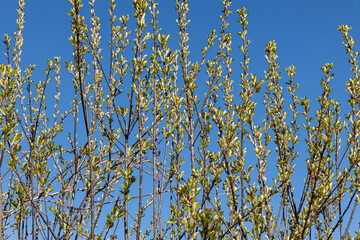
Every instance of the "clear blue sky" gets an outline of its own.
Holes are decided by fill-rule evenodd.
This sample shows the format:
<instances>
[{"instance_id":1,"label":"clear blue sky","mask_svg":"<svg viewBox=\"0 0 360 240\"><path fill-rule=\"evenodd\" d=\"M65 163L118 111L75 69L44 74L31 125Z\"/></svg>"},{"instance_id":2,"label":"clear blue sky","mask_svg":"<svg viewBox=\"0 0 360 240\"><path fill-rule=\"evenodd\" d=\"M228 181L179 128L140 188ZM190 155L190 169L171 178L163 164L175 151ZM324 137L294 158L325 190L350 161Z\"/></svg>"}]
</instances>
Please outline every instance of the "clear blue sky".
<instances>
[{"instance_id":1,"label":"clear blue sky","mask_svg":"<svg viewBox=\"0 0 360 240\"><path fill-rule=\"evenodd\" d=\"M341 35L336 29L342 22L353 27L352 35L360 40L360 0L304 0L300 1L288 0L268 1L264 0L240 1L236 0L233 4L234 9L246 6L249 12L249 37L252 42L250 48L251 66L253 71L261 75L266 66L263 56L266 43L271 40L277 40L279 59L282 68L293 64L297 66L297 80L301 83L300 90L309 94L308 87L318 87L318 81L321 76L320 65L327 62L334 62L334 68L336 85L343 88L344 82L348 77L344 71L348 70L347 57L341 42ZM31 63L37 65L41 70L45 67L46 59L56 56L61 56L63 60L71 60L71 55L72 48L68 39L70 35L70 18L67 14L71 5L66 1L53 1L38 0L34 1L26 1L25 11L26 15L25 20L23 55L23 66L27 66ZM220 1L210 0L191 1L190 15L191 23L189 27L190 33L190 50L199 53L199 49L203 47L206 42L206 36L212 27L219 27L219 21L217 17L220 13L221 7ZM15 20L17 16L17 1L0 1L0 34L1 38L6 33L10 35L16 30ZM173 1L165 0L160 0L160 24L165 31L173 32L173 41L177 40L175 20L176 13L173 7ZM108 1L101 1L96 2L97 13L101 18L103 37L107 42L108 28L108 20L107 9L109 5ZM132 1L128 0L126 4L117 6L118 16L123 13L131 14L130 6ZM239 30L239 24L232 22L230 26L234 33ZM233 20L237 20L237 14L232 14ZM0 48L3 53L4 47L1 43ZM107 46L105 41L103 47ZM88 4L84 2L86 8Z\"/></svg>"},{"instance_id":2,"label":"clear blue sky","mask_svg":"<svg viewBox=\"0 0 360 240\"><path fill-rule=\"evenodd\" d=\"M301 84L297 95L311 97L311 103L316 105L315 100L320 93L321 89L319 82L322 77L321 65L329 62L334 64L333 71L335 77L331 85L334 89L333 96L344 105L348 97L345 91L345 83L351 75L350 66L347 61L348 57L342 44L341 34L337 29L339 25L344 23L353 27L351 33L355 40L360 41L360 0L251 0L246 1L234 0L232 5L234 10L245 6L250 14L248 20L249 38L252 42L250 46L251 71L262 77L267 66L264 59L266 42L276 40L278 47L278 52L281 72L285 73L284 68L291 65L297 66L297 73L295 80ZM68 39L71 34L70 27L70 18L67 14L71 6L66 0L27 0L25 8L25 17L24 40L22 60L23 69L31 64L39 65L34 76L44 80L44 74L41 70L46 67L46 59L61 55L62 61L72 61L72 47ZM206 45L206 36L214 27L219 29L220 23L218 16L221 10L221 0L193 0L190 7L189 44L194 60L199 60L200 49ZM175 21L177 17L173 1L169 0L159 0L160 13L159 17L160 25L164 31L172 34L172 44L178 43L177 29ZM0 5L0 38L6 33L10 35L16 31L17 1L13 0L1 0ZM96 5L96 11L101 19L103 42L103 48L107 49L107 43L109 35L108 16L109 1L97 0ZM116 15L131 14L131 1L120 0L117 6ZM230 19L230 29L233 33L234 50L237 45L237 39L236 32L240 30L239 24L235 22L238 18L235 12ZM63 66L62 74L64 81L61 88L68 89L73 82L64 78L67 74ZM4 44L0 41L0 53L4 52ZM84 6L88 9L88 4L84 1ZM4 61L4 57L0 55L0 60ZM85 8L83 13L88 14ZM233 68L237 66L235 61ZM286 78L285 74L281 75Z\"/></svg>"},{"instance_id":3,"label":"clear blue sky","mask_svg":"<svg viewBox=\"0 0 360 240\"><path fill-rule=\"evenodd\" d=\"M253 71L261 75L266 66L263 56L266 42L276 40L278 44L279 60L282 68L293 64L297 66L297 79L301 84L300 90L304 91L309 95L308 88L318 86L317 82L321 76L320 65L327 62L334 62L334 68L336 85L343 88L348 75L343 76L349 67L342 42L341 35L336 29L342 22L353 27L352 33L355 39L360 39L360 0L304 0L300 1L290 0L278 0L274 1L262 0L243 1L237 0L232 4L235 9L246 5L249 12L249 37L252 42L250 48L251 66ZM68 39L70 35L70 18L67 14L71 5L66 1L53 1L37 0L35 1L26 1L25 11L26 15L25 20L23 55L23 66L27 66L31 63L38 65L39 69L44 69L47 59L56 56L61 56L63 60L71 60L71 55L72 48ZM206 36L212 27L219 27L219 21L217 17L220 13L221 7L220 1L212 0L197 0L191 2L190 15L191 23L189 27L191 50L195 53L206 44ZM15 20L17 16L17 0L0 2L0 34L1 38L6 33L10 35L16 30ZM167 0L160 0L160 24L165 31L172 31L176 34L176 27L174 21L176 13L173 7L173 1ZM108 22L107 9L109 5L108 1L102 1L98 0L96 4L98 16L102 17L101 21L103 28L103 37L107 41L108 30L107 26ZM117 9L119 17L122 13L131 14L130 6L132 1L128 0L126 4L118 4ZM230 26L234 33L238 31L239 27L238 23L232 22ZM232 19L237 20L237 14L233 13ZM2 53L5 47L1 43L0 49ZM177 34L172 39L177 40ZM103 47L107 46L105 41ZM86 8L88 4L84 2Z\"/></svg>"}]
</instances>

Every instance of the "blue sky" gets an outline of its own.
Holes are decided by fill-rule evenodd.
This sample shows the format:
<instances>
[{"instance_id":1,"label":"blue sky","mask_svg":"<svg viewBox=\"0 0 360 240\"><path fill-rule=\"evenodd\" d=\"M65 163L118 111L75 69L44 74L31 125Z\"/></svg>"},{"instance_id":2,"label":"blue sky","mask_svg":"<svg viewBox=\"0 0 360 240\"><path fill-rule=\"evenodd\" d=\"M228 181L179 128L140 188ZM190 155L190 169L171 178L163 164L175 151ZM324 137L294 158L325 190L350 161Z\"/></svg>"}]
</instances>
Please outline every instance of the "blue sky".
<instances>
[{"instance_id":1,"label":"blue sky","mask_svg":"<svg viewBox=\"0 0 360 240\"><path fill-rule=\"evenodd\" d=\"M329 62L334 63L334 68L336 87L344 88L344 81L348 79L349 67L345 50L341 43L342 39L337 27L343 23L353 27L352 34L356 40L360 33L360 0L354 0L318 0L288 1L282 0L276 1L255 0L251 1L236 1L232 4L234 9L246 6L249 13L249 39L252 41L249 54L252 61L251 69L261 76L267 65L263 57L265 45L268 41L275 40L278 44L279 62L283 68L293 64L297 67L297 80L301 83L300 91L310 95L308 89L315 87L314 94L319 86L318 82L321 77L321 64ZM71 60L71 54L72 48L68 39L70 35L70 18L67 14L71 5L66 1L53 1L37 0L35 1L26 1L23 55L23 66L34 64L38 65L38 69L43 69L46 65L46 59L61 56L64 61ZM190 38L190 48L195 56L206 43L206 36L213 27L219 27L220 23L217 17L220 13L221 7L220 1L210 0L191 1L190 16L191 22L189 26ZM1 1L0 6L0 34L1 38L6 33L10 35L16 30L17 1ZM174 21L176 17L173 1L160 0L160 25L164 31L173 33L172 40L177 43L176 26ZM101 18L104 48L106 49L108 38L108 16L107 9L109 5L108 1L101 1L96 2L97 13ZM118 16L124 13L131 15L131 1L121 1L127 3L117 6ZM235 34L239 29L239 25L235 21L238 15L234 13L231 18L230 30ZM335 91L336 97L343 95ZM3 52L4 47L2 44L0 48ZM89 5L85 1L83 6Z\"/></svg>"},{"instance_id":2,"label":"blue sky","mask_svg":"<svg viewBox=\"0 0 360 240\"><path fill-rule=\"evenodd\" d=\"M333 72L336 76L330 85L334 88L333 96L345 106L349 95L344 91L346 82L351 76L350 65L342 43L341 33L337 29L340 24L346 24L353 27L351 33L355 40L360 40L360 0L258 0L246 1L234 0L231 8L236 9L245 6L249 13L248 38L252 41L249 53L251 60L250 70L260 77L264 76L263 72L267 66L264 56L266 43L276 39L282 75L287 80L284 68L293 65L297 66L297 74L295 79L300 85L298 93L299 97L305 96L311 99L311 104L317 106L315 101L321 90L319 81L322 77L321 65L325 63L334 63ZM33 77L43 80L45 76L42 69L46 67L46 59L61 55L62 61L72 61L72 47L68 38L71 34L70 27L70 18L67 14L71 6L67 1L51 0L26 0L25 11L24 46L23 44L22 66L26 67L35 63L38 67ZM220 29L220 22L218 16L221 10L221 4L219 0L192 0L190 8L189 17L191 21L189 28L191 59L200 60L200 49L206 45L206 35L214 28ZM175 21L177 14L172 0L159 0L159 20L164 32L173 34L171 41L174 47L178 42L177 29ZM6 33L10 35L16 31L17 1L13 0L2 0L0 4L0 38ZM109 35L108 10L109 2L97 0L96 5L96 11L101 19L104 53L106 54ZM235 33L240 30L240 25L234 21L238 19L237 13L233 13L229 21L230 23L229 30L233 32L234 51L240 53L236 48L238 38ZM132 13L131 6L131 0L126 1L119 1L116 12L118 16ZM63 67L61 73L63 78L62 89L68 89L71 85L73 80L65 78L70 76ZM86 10L88 4L84 2L84 15L89 14ZM0 43L0 53L4 53L4 44ZM233 62L233 69L237 68L237 62ZM71 96L72 91L62 92ZM4 57L0 55L0 60L4 61ZM236 69L232 78L237 74Z\"/></svg>"},{"instance_id":3,"label":"blue sky","mask_svg":"<svg viewBox=\"0 0 360 240\"><path fill-rule=\"evenodd\" d=\"M264 49L268 41L277 40L279 60L282 69L292 64L297 66L297 81L301 83L299 94L308 96L319 93L320 89L319 81L322 75L320 68L323 63L334 62L335 83L335 96L341 98L345 92L336 90L344 87L344 83L350 76L349 66L342 42L341 34L336 28L343 23L353 27L352 34L356 40L360 33L360 0L316 0L290 1L280 0L276 1L254 0L252 1L234 1L232 5L234 10L246 5L249 13L249 38L252 42L250 46L251 70L261 76L266 68L266 63L264 59ZM24 39L22 62L24 67L30 64L36 64L39 70L46 66L46 60L55 56L61 56L63 61L71 61L71 54L72 48L68 39L70 35L70 18L67 14L71 5L66 1L53 1L37 0L35 1L26 1ZM199 56L200 50L206 44L206 36L213 27L220 27L220 20L216 17L220 14L221 6L220 1L210 0L198 0L191 2L189 17L191 21L189 26L190 38L190 48L193 56ZM10 35L16 31L17 1L1 1L0 6L0 34L1 38L6 33ZM178 40L175 21L176 15L173 1L165 0L160 0L160 25L165 32L173 33L172 41L176 45ZM97 14L101 17L103 39L103 46L106 50L109 33L108 29L108 1L98 1L96 3ZM126 14L131 14L131 0L117 5L117 15ZM235 21L238 15L234 13L231 18L229 29L235 34L239 29L239 25ZM4 51L4 45L0 45L0 51ZM41 71L35 72L41 77ZM85 9L88 4L84 2Z\"/></svg>"}]
</instances>

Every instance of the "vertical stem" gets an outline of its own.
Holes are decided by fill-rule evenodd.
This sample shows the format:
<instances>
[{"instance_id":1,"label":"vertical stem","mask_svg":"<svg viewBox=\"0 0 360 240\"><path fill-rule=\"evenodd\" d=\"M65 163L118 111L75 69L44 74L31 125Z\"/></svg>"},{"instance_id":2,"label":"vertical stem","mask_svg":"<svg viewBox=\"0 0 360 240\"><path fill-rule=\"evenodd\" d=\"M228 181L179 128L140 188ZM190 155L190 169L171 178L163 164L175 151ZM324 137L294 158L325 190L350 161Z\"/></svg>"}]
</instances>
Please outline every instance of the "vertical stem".
<instances>
[{"instance_id":1,"label":"vertical stem","mask_svg":"<svg viewBox=\"0 0 360 240\"><path fill-rule=\"evenodd\" d=\"M27 178L29 182L28 182L30 197L30 201L34 202L34 164L32 160L32 150L30 150L30 155L29 160L28 160L31 165L30 168L30 172L28 178ZM32 235L32 239L35 240L35 234L36 230L35 224L36 220L35 207L32 203L31 205L31 209L32 223L31 229L33 234ZM33 141L32 144L35 144Z\"/></svg>"},{"instance_id":2,"label":"vertical stem","mask_svg":"<svg viewBox=\"0 0 360 240\"><path fill-rule=\"evenodd\" d=\"M2 179L1 170L2 160L1 158L0 167L0 239L3 239L3 207L2 190Z\"/></svg>"},{"instance_id":3,"label":"vertical stem","mask_svg":"<svg viewBox=\"0 0 360 240\"><path fill-rule=\"evenodd\" d=\"M138 1L134 0L133 2L135 10L134 16L136 17L138 29L136 35L136 45L134 49L135 56L133 66L133 81L137 81L137 91L136 95L137 105L138 134L139 150L139 187L139 200L137 226L136 235L136 239L139 240L141 231L141 224L143 212L142 202L143 198L143 131L144 131L142 114L143 108L143 102L146 97L144 91L142 82L141 75L146 64L143 59L143 51L146 46L145 41L147 40L143 38L143 32L146 25L145 20L146 11L148 6L147 1ZM144 83L145 89L147 87Z\"/></svg>"},{"instance_id":4,"label":"vertical stem","mask_svg":"<svg viewBox=\"0 0 360 240\"><path fill-rule=\"evenodd\" d=\"M4 231L3 224L3 208L2 187L2 176L1 172L3 160L4 158L5 150L3 149L1 150L0 165L0 240L4 239L3 238ZM5 136L3 142L4 146L5 146L7 139Z\"/></svg>"},{"instance_id":5,"label":"vertical stem","mask_svg":"<svg viewBox=\"0 0 360 240\"><path fill-rule=\"evenodd\" d=\"M158 172L157 161L158 163L157 154L157 137L158 139L157 132L157 117L158 119L157 110L158 104L157 87L157 83L155 75L153 80L154 102L154 122L155 126L153 128L153 145L154 143L153 150L153 210L154 232L154 239L157 239L158 233L157 233L160 216L156 214L157 208L157 198L158 190L156 185L157 185ZM156 41L154 39L155 50L157 51ZM160 201L159 203L159 214L161 208ZM153 12L155 12L155 8L154 10L155 5L153 3ZM155 23L154 25L154 31L155 29ZM155 35L155 30L154 33Z\"/></svg>"},{"instance_id":6,"label":"vertical stem","mask_svg":"<svg viewBox=\"0 0 360 240\"><path fill-rule=\"evenodd\" d=\"M157 98L156 77L153 79L154 99L154 124L155 124L153 128L153 145L154 143L153 150L153 219L154 235L154 239L158 238L157 237L157 231L158 225L157 227L158 220L156 212L157 200L157 188L156 184L157 176L157 104L158 106L157 99ZM160 204L159 207L160 209Z\"/></svg>"},{"instance_id":7,"label":"vertical stem","mask_svg":"<svg viewBox=\"0 0 360 240\"><path fill-rule=\"evenodd\" d=\"M157 87L158 67L159 66L155 65L155 70L153 78L154 105L153 112L154 119L153 134L153 204L153 235L156 240L158 236L157 229L158 231L158 224L160 218L157 214L157 196L158 192L157 185L158 172L157 163L158 159L157 158L157 137L158 139L157 133L158 123L157 125L158 111L158 97L157 92L158 90ZM154 54L157 54L158 48L156 34L157 33L156 26L156 7L155 3L151 0L151 11L153 19L153 37L154 51L153 49ZM159 203L159 214L161 208L160 201ZM158 81L161 81L160 76ZM156 58L155 63L156 65Z\"/></svg>"},{"instance_id":8,"label":"vertical stem","mask_svg":"<svg viewBox=\"0 0 360 240\"><path fill-rule=\"evenodd\" d=\"M189 125L189 133L188 142L190 150L191 158L191 170L195 169L195 160L194 143L194 136L193 121L192 110L190 101L189 96L189 94L186 95L188 95L187 98L188 115Z\"/></svg>"},{"instance_id":9,"label":"vertical stem","mask_svg":"<svg viewBox=\"0 0 360 240\"><path fill-rule=\"evenodd\" d=\"M91 151L91 139L89 134L88 136L88 140L89 158L90 164L89 162L90 172L90 202L91 220L91 228L90 237L91 239L95 239L95 231L94 233L95 225L95 214L94 195L94 182L93 163L93 159Z\"/></svg>"},{"instance_id":10,"label":"vertical stem","mask_svg":"<svg viewBox=\"0 0 360 240\"><path fill-rule=\"evenodd\" d=\"M138 104L137 111L137 115L139 123L138 128L139 135L138 139L139 143L139 165L140 163L139 170L139 199L138 222L137 226L136 239L139 240L140 238L141 226L142 214L143 212L142 205L143 191L142 193L143 187L143 138L142 140L143 125L141 113L142 113L142 99L143 93L141 76L140 75L141 71L140 71L137 76L138 86L138 91L137 100ZM142 35L140 30L140 32L139 38L140 40ZM136 66L137 69L140 66ZM140 63L136 63L137 65Z\"/></svg>"},{"instance_id":11,"label":"vertical stem","mask_svg":"<svg viewBox=\"0 0 360 240\"><path fill-rule=\"evenodd\" d=\"M138 98L139 102L137 103L139 104L138 109L139 129L139 145L140 143L139 150L139 165L140 163L139 170L139 205L138 220L136 238L138 240L140 239L141 219L142 219L142 202L143 194L142 196L143 174L143 158L142 154L143 148L142 143L143 145L142 138L142 128L143 130L141 115L141 101L140 99L142 94L141 85L141 80L139 79L138 89L139 93Z\"/></svg>"},{"instance_id":12,"label":"vertical stem","mask_svg":"<svg viewBox=\"0 0 360 240\"><path fill-rule=\"evenodd\" d=\"M76 70L78 75L77 78L79 84L80 96L82 108L83 115L86 129L87 139L87 143L89 151L89 157L90 179L90 219L91 223L90 230L90 238L93 239L96 237L94 232L95 226L94 199L94 184L93 161L91 151L91 138L90 133L89 114L88 112L86 94L87 94L85 80L85 73L83 78L82 76L84 61L83 56L85 52L84 50L83 43L84 36L81 34L84 34L82 29L83 25L80 19L79 12L81 8L81 1L77 0L74 0L73 6L74 10L74 22L75 34L75 38L76 40L74 46L76 66Z\"/></svg>"},{"instance_id":13,"label":"vertical stem","mask_svg":"<svg viewBox=\"0 0 360 240\"><path fill-rule=\"evenodd\" d=\"M128 227L128 210L127 197L125 194L124 199L125 199L124 204L124 208L125 212L124 217L124 238L125 240L129 240ZM128 139L128 135L126 135L125 138L125 171L128 172L129 164L129 157L128 148L129 144Z\"/></svg>"},{"instance_id":14,"label":"vertical stem","mask_svg":"<svg viewBox=\"0 0 360 240\"><path fill-rule=\"evenodd\" d=\"M191 170L195 169L195 161L194 140L194 131L193 120L192 103L192 99L191 92L193 88L193 79L189 76L188 69L190 63L188 60L188 56L190 53L187 43L189 38L187 32L186 27L189 22L187 19L187 14L189 10L188 8L189 4L188 4L187 0L185 0L180 3L180 0L176 0L177 6L176 8L178 13L178 18L177 23L179 27L180 31L179 35L180 37L180 47L181 59L180 59L182 70L182 76L184 80L184 87L186 91L186 107L188 122L188 127L187 131L188 135L188 145L190 151L191 165Z\"/></svg>"}]
</instances>

